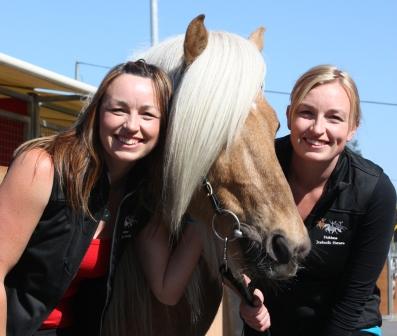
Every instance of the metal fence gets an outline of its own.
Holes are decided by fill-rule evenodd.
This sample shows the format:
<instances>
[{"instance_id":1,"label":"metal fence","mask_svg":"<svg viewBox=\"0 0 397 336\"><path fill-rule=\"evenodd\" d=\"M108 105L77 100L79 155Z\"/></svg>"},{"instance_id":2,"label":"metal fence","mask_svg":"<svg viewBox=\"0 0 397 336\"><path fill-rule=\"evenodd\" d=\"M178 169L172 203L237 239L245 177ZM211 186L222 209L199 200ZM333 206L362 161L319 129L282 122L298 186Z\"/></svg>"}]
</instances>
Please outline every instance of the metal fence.
<instances>
[{"instance_id":1,"label":"metal fence","mask_svg":"<svg viewBox=\"0 0 397 336\"><path fill-rule=\"evenodd\" d=\"M393 316L397 316L397 296L396 292L397 272L397 241L394 240L391 245L387 260L387 266L388 286L387 290L388 300L387 298L388 306L388 315Z\"/></svg>"}]
</instances>

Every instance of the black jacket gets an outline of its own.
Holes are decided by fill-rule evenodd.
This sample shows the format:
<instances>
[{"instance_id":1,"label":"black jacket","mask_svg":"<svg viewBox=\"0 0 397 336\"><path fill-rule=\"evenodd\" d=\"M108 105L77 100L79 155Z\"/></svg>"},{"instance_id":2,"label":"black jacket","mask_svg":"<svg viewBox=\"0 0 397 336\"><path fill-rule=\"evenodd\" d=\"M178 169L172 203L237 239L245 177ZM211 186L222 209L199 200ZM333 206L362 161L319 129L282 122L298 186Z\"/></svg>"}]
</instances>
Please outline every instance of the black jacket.
<instances>
[{"instance_id":1,"label":"black jacket","mask_svg":"<svg viewBox=\"0 0 397 336\"><path fill-rule=\"evenodd\" d=\"M341 154L336 167L329 180L323 195L317 203L305 222L312 244L312 249L295 278L272 287L264 286L265 303L269 310L272 322L271 332L272 336L325 336L350 335L353 331L372 326L381 325L381 316L379 312L379 291L376 287L376 281L385 262L392 236L396 198L396 194L393 186L380 167L356 154L347 148ZM289 136L276 140L276 151L285 174L288 175L292 151Z\"/></svg>"},{"instance_id":2,"label":"black jacket","mask_svg":"<svg viewBox=\"0 0 397 336\"><path fill-rule=\"evenodd\" d=\"M7 301L7 336L30 336L39 328L43 321L56 306L69 286L76 273L96 230L99 220L103 215L108 195L108 183L105 173L95 187L90 197L89 206L94 218L74 213L68 205L64 195L55 176L49 202L26 248L19 261L6 277L5 282ZM81 313L78 323L76 334L87 335L98 335L101 317L111 295L111 282L121 250L121 242L132 235L136 225L146 221L150 213L143 207L138 207L138 200L142 195L139 186L133 181L139 181L135 173L131 183L131 192L125 196L118 210L118 216L114 227L108 276L104 279L91 280L87 287L79 291L76 306Z\"/></svg>"}]
</instances>

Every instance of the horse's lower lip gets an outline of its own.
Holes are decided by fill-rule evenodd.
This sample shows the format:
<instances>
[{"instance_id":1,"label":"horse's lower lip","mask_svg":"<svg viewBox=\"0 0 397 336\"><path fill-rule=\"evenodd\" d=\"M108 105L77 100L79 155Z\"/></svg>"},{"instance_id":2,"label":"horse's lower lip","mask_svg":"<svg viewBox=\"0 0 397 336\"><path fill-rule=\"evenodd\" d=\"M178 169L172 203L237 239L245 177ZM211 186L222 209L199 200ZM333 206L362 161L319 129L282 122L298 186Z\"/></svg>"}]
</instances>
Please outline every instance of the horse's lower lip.
<instances>
[{"instance_id":1,"label":"horse's lower lip","mask_svg":"<svg viewBox=\"0 0 397 336\"><path fill-rule=\"evenodd\" d=\"M281 264L276 261L267 253L265 248L260 241L252 240L248 238L241 240L242 246L241 246L247 259L247 263L246 265L250 271L251 274L258 278L264 278L277 281L280 280L285 280L295 276L296 272L298 268L298 264L296 258L292 257L289 263Z\"/></svg>"},{"instance_id":2,"label":"horse's lower lip","mask_svg":"<svg viewBox=\"0 0 397 336\"><path fill-rule=\"evenodd\" d=\"M290 279L290 278L295 276L298 269L298 264L295 262L291 262L287 265L276 265L269 276L272 280L285 280Z\"/></svg>"}]
</instances>

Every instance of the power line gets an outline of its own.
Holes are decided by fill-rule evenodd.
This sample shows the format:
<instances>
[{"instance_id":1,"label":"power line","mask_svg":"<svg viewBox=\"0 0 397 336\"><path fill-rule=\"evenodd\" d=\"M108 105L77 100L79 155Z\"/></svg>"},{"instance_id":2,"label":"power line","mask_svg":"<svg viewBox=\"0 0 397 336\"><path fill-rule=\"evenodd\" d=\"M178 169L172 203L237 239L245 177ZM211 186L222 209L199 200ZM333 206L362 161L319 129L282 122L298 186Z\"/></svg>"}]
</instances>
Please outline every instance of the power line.
<instances>
[{"instance_id":1,"label":"power line","mask_svg":"<svg viewBox=\"0 0 397 336\"><path fill-rule=\"evenodd\" d=\"M364 100L360 100L361 103L371 104L380 105L393 106L397 106L397 103L382 102L378 101L372 101Z\"/></svg>"},{"instance_id":2,"label":"power line","mask_svg":"<svg viewBox=\"0 0 397 336\"><path fill-rule=\"evenodd\" d=\"M80 74L79 64L80 65L85 65L100 68L110 69L110 67L108 66L101 65L90 63L76 61L75 64L75 79L79 80ZM360 100L360 103L365 104L381 105L388 106L397 106L397 103L384 102L380 101L364 100ZM289 92L274 90L265 89L267 90L263 90L267 93L290 96Z\"/></svg>"},{"instance_id":3,"label":"power line","mask_svg":"<svg viewBox=\"0 0 397 336\"><path fill-rule=\"evenodd\" d=\"M98 68L109 69L112 67L96 64L84 62L76 61L75 64L75 78L76 80L80 80L80 65L85 65L94 67Z\"/></svg>"},{"instance_id":4,"label":"power line","mask_svg":"<svg viewBox=\"0 0 397 336\"><path fill-rule=\"evenodd\" d=\"M364 100L360 100L360 103L365 104L381 105L388 106L397 106L397 103L384 102L380 101ZM289 96L290 94L289 92L273 90L267 90L266 88L265 92L268 93L274 94L285 95Z\"/></svg>"}]
</instances>

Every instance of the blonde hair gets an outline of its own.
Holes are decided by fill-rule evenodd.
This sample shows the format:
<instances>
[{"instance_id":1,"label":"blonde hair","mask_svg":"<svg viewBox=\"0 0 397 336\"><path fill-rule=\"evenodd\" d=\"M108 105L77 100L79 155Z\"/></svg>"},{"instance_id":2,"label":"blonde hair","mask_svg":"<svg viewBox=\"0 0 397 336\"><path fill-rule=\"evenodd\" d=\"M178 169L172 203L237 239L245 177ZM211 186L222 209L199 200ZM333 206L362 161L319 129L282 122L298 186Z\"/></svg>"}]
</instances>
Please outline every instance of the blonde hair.
<instances>
[{"instance_id":1,"label":"blonde hair","mask_svg":"<svg viewBox=\"0 0 397 336\"><path fill-rule=\"evenodd\" d=\"M208 44L202 54L189 66L185 67L183 50L184 36L175 37L156 45L140 56L163 69L173 81L175 91L170 108L170 121L166 139L164 178L165 201L162 205L170 222L171 235L177 236L181 228L181 220L197 188L222 150L230 144L244 122L264 80L266 67L263 58L255 45L251 42L237 35L225 32L210 32ZM132 288L141 274L139 267L131 267L126 265L139 264L131 244L127 248L116 272L113 297L106 316L104 327L104 335L152 335L152 296L147 288L147 283L141 279L140 286ZM201 272L197 267L186 290L186 299L190 306L192 328L196 327L202 313ZM213 244L214 240L206 236L203 240L205 244L205 261L217 263ZM167 325L169 320L166 307L161 316L163 325ZM218 266L209 269L217 270Z\"/></svg>"},{"instance_id":2,"label":"blonde hair","mask_svg":"<svg viewBox=\"0 0 397 336\"><path fill-rule=\"evenodd\" d=\"M186 211L193 195L221 151L231 143L244 122L250 110L251 106L263 83L266 69L263 57L256 46L250 41L235 34L224 32L210 32L207 46L201 55L190 65L186 68L182 77L183 65L183 36L176 37L150 49L143 57L149 62L158 66L165 70L174 82L175 91L170 110L170 121L165 150L164 197L173 233L179 231L181 218Z\"/></svg>"},{"instance_id":3,"label":"blonde hair","mask_svg":"<svg viewBox=\"0 0 397 336\"><path fill-rule=\"evenodd\" d=\"M307 94L314 88L321 85L337 81L344 89L349 97L351 109L350 113L349 122L351 128L359 126L361 118L361 112L359 94L355 82L347 72L343 71L332 65L319 65L310 69L302 75L300 77L296 82L290 96L290 115L292 116Z\"/></svg>"}]
</instances>

